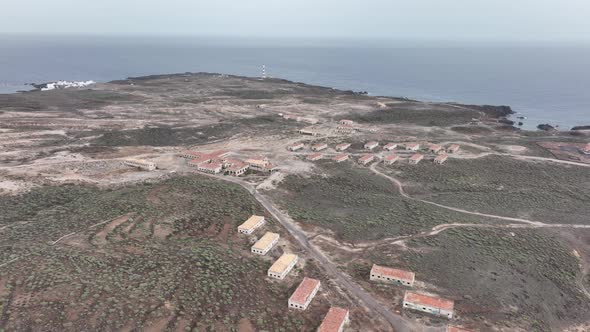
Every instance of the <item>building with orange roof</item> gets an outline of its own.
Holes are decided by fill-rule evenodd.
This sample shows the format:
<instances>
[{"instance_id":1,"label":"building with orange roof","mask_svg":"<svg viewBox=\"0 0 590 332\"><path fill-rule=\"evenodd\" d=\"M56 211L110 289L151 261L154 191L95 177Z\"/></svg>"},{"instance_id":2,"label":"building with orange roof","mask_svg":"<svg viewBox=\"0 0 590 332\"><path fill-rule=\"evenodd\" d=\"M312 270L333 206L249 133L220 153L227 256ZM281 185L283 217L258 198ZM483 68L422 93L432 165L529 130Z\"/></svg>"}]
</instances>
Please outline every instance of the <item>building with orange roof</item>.
<instances>
[{"instance_id":1,"label":"building with orange roof","mask_svg":"<svg viewBox=\"0 0 590 332\"><path fill-rule=\"evenodd\" d=\"M264 156L253 156L253 157L246 159L245 162L251 167L257 169L262 169L267 166L270 162L268 158Z\"/></svg>"},{"instance_id":2,"label":"building with orange roof","mask_svg":"<svg viewBox=\"0 0 590 332\"><path fill-rule=\"evenodd\" d=\"M267 273L269 277L280 279L284 279L287 274L291 271L298 261L298 255L292 254L284 253L279 259L275 261L269 269Z\"/></svg>"},{"instance_id":3,"label":"building with orange roof","mask_svg":"<svg viewBox=\"0 0 590 332\"><path fill-rule=\"evenodd\" d=\"M223 167L222 163L218 162L213 162L209 163L202 163L197 166L197 170L201 172L213 174L217 174L222 172L223 168Z\"/></svg>"},{"instance_id":4,"label":"building with orange roof","mask_svg":"<svg viewBox=\"0 0 590 332\"><path fill-rule=\"evenodd\" d=\"M306 159L310 161L315 161L319 160L323 158L323 154L321 153L312 153L307 156Z\"/></svg>"},{"instance_id":5,"label":"building with orange roof","mask_svg":"<svg viewBox=\"0 0 590 332\"><path fill-rule=\"evenodd\" d=\"M343 162L349 159L349 155L347 154L340 154L333 157L332 160L338 163Z\"/></svg>"},{"instance_id":6,"label":"building with orange roof","mask_svg":"<svg viewBox=\"0 0 590 332\"><path fill-rule=\"evenodd\" d=\"M386 164L390 165L396 162L399 158L399 156L395 154L388 154L390 155L386 155L383 159L383 162Z\"/></svg>"},{"instance_id":7,"label":"building with orange roof","mask_svg":"<svg viewBox=\"0 0 590 332\"><path fill-rule=\"evenodd\" d=\"M449 153L457 153L460 149L460 145L456 144L453 144L451 145L445 150Z\"/></svg>"},{"instance_id":8,"label":"building with orange roof","mask_svg":"<svg viewBox=\"0 0 590 332\"><path fill-rule=\"evenodd\" d=\"M397 148L398 144L396 143L390 143L386 144L383 148L384 150L391 151Z\"/></svg>"},{"instance_id":9,"label":"building with orange roof","mask_svg":"<svg viewBox=\"0 0 590 332\"><path fill-rule=\"evenodd\" d=\"M432 153L437 153L442 150L442 147L440 145L434 144L430 144L428 148L428 151Z\"/></svg>"},{"instance_id":10,"label":"building with orange roof","mask_svg":"<svg viewBox=\"0 0 590 332\"><path fill-rule=\"evenodd\" d=\"M416 310L428 313L439 316L447 317L448 319L452 319L453 315L454 305L454 301L432 296L413 292L406 290L403 302L403 309L409 309Z\"/></svg>"},{"instance_id":11,"label":"building with orange roof","mask_svg":"<svg viewBox=\"0 0 590 332\"><path fill-rule=\"evenodd\" d=\"M280 236L279 234L270 232L266 232L251 248L252 253L260 255L264 255L270 251L275 244L278 243Z\"/></svg>"},{"instance_id":12,"label":"building with orange roof","mask_svg":"<svg viewBox=\"0 0 590 332\"><path fill-rule=\"evenodd\" d=\"M337 150L335 151L344 151L348 149L351 145L350 143L342 143L337 145L336 145L335 149Z\"/></svg>"},{"instance_id":13,"label":"building with orange roof","mask_svg":"<svg viewBox=\"0 0 590 332\"><path fill-rule=\"evenodd\" d=\"M449 325L446 331L449 332L473 332L473 331L458 327Z\"/></svg>"},{"instance_id":14,"label":"building with orange roof","mask_svg":"<svg viewBox=\"0 0 590 332\"><path fill-rule=\"evenodd\" d=\"M320 287L320 281L312 278L304 277L303 281L299 285L291 296L288 301L288 307L291 308L303 310L306 310L309 305L317 293Z\"/></svg>"},{"instance_id":15,"label":"building with orange roof","mask_svg":"<svg viewBox=\"0 0 590 332\"><path fill-rule=\"evenodd\" d=\"M416 143L406 143L405 145L405 149L409 151L418 151L420 148L420 144Z\"/></svg>"},{"instance_id":16,"label":"building with orange roof","mask_svg":"<svg viewBox=\"0 0 590 332\"><path fill-rule=\"evenodd\" d=\"M415 274L413 272L391 268L373 264L370 274L370 281L379 281L392 282L400 284L406 286L413 286L415 278Z\"/></svg>"},{"instance_id":17,"label":"building with orange roof","mask_svg":"<svg viewBox=\"0 0 590 332\"><path fill-rule=\"evenodd\" d=\"M379 142L375 141L369 141L371 142L367 142L364 146L364 148L368 150L372 150L379 146Z\"/></svg>"},{"instance_id":18,"label":"building with orange roof","mask_svg":"<svg viewBox=\"0 0 590 332\"><path fill-rule=\"evenodd\" d=\"M417 153L413 155L408 159L408 162L411 164L417 164L425 157L421 154L419 153Z\"/></svg>"},{"instance_id":19,"label":"building with orange roof","mask_svg":"<svg viewBox=\"0 0 590 332\"><path fill-rule=\"evenodd\" d=\"M248 218L245 222L238 226L238 232L240 233L247 234L247 235L251 234L258 228L264 225L265 221L265 220L264 216L262 216L252 215L252 216Z\"/></svg>"},{"instance_id":20,"label":"building with orange roof","mask_svg":"<svg viewBox=\"0 0 590 332\"><path fill-rule=\"evenodd\" d=\"M331 307L322 322L317 331L318 332L342 332L345 325L349 323L349 310L347 309L336 307Z\"/></svg>"},{"instance_id":21,"label":"building with orange roof","mask_svg":"<svg viewBox=\"0 0 590 332\"><path fill-rule=\"evenodd\" d=\"M245 174L249 168L248 164L239 160L237 160L230 163L228 163L226 170L227 174L235 176L239 176Z\"/></svg>"},{"instance_id":22,"label":"building with orange roof","mask_svg":"<svg viewBox=\"0 0 590 332\"><path fill-rule=\"evenodd\" d=\"M328 145L325 143L319 143L311 146L311 150L316 152L324 150L328 148Z\"/></svg>"},{"instance_id":23,"label":"building with orange roof","mask_svg":"<svg viewBox=\"0 0 590 332\"><path fill-rule=\"evenodd\" d=\"M358 159L358 163L364 165L366 165L370 163L375 159L375 155L371 154L366 154L364 155Z\"/></svg>"},{"instance_id":24,"label":"building with orange roof","mask_svg":"<svg viewBox=\"0 0 590 332\"><path fill-rule=\"evenodd\" d=\"M438 164L442 164L448 159L448 155L444 154L439 154L441 155L437 155L434 159L434 163Z\"/></svg>"}]
</instances>

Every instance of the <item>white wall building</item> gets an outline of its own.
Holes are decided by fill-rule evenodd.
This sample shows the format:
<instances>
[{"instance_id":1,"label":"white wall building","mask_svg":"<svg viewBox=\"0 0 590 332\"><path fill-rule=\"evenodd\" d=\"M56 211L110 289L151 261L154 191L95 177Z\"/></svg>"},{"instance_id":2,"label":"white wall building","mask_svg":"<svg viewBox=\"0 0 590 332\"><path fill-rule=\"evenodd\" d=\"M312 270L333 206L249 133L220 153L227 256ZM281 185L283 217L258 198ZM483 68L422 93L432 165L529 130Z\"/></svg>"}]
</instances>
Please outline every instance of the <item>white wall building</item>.
<instances>
[{"instance_id":1,"label":"white wall building","mask_svg":"<svg viewBox=\"0 0 590 332\"><path fill-rule=\"evenodd\" d=\"M266 232L251 248L252 253L260 255L264 255L270 251L279 240L280 236L279 234L270 232Z\"/></svg>"},{"instance_id":2,"label":"white wall building","mask_svg":"<svg viewBox=\"0 0 590 332\"><path fill-rule=\"evenodd\" d=\"M269 269L267 273L269 277L280 279L284 279L287 274L291 271L296 264L298 260L298 256L294 254L290 254L284 253L278 260L274 262L272 266Z\"/></svg>"},{"instance_id":3,"label":"white wall building","mask_svg":"<svg viewBox=\"0 0 590 332\"><path fill-rule=\"evenodd\" d=\"M454 308L454 301L432 296L406 291L403 302L403 309L411 309L420 311L439 316L445 317L452 320Z\"/></svg>"},{"instance_id":4,"label":"white wall building","mask_svg":"<svg viewBox=\"0 0 590 332\"><path fill-rule=\"evenodd\" d=\"M252 215L252 216L239 226L238 227L238 232L245 234L251 234L258 228L265 224L265 218L262 216Z\"/></svg>"},{"instance_id":5,"label":"white wall building","mask_svg":"<svg viewBox=\"0 0 590 332\"><path fill-rule=\"evenodd\" d=\"M320 281L315 279L305 277L299 285L288 301L288 307L293 309L306 310L309 305L317 293L320 287Z\"/></svg>"}]
</instances>

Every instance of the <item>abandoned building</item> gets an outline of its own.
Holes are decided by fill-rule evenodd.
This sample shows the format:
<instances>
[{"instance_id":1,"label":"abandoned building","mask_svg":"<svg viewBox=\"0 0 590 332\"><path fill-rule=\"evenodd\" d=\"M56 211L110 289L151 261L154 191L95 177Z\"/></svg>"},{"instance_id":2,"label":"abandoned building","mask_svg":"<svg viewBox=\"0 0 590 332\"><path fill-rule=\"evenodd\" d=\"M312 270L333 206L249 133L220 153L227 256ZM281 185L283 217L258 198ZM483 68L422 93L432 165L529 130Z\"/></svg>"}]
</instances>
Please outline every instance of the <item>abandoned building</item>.
<instances>
[{"instance_id":1,"label":"abandoned building","mask_svg":"<svg viewBox=\"0 0 590 332\"><path fill-rule=\"evenodd\" d=\"M347 119L343 119L339 121L339 124L344 125L348 125L352 126L354 123L354 121L352 120Z\"/></svg>"},{"instance_id":2,"label":"abandoned building","mask_svg":"<svg viewBox=\"0 0 590 332\"><path fill-rule=\"evenodd\" d=\"M342 143L337 145L336 144L335 150L338 151L344 151L348 149L351 145L352 144L346 143Z\"/></svg>"},{"instance_id":3,"label":"abandoned building","mask_svg":"<svg viewBox=\"0 0 590 332\"><path fill-rule=\"evenodd\" d=\"M213 162L209 163L201 163L197 166L197 170L201 172L213 174L217 174L222 172L223 168L223 167L222 163L218 162Z\"/></svg>"},{"instance_id":4,"label":"abandoned building","mask_svg":"<svg viewBox=\"0 0 590 332\"><path fill-rule=\"evenodd\" d=\"M448 159L448 155L444 154L439 154L441 155L437 155L434 159L434 163L438 164L442 164Z\"/></svg>"},{"instance_id":5,"label":"abandoned building","mask_svg":"<svg viewBox=\"0 0 590 332\"><path fill-rule=\"evenodd\" d=\"M405 150L412 151L418 151L420 148L420 144L418 143L406 143L405 146Z\"/></svg>"},{"instance_id":6,"label":"abandoned building","mask_svg":"<svg viewBox=\"0 0 590 332\"><path fill-rule=\"evenodd\" d=\"M434 144L430 144L428 148L428 151L432 153L437 153L442 150L442 147L440 145Z\"/></svg>"},{"instance_id":7,"label":"abandoned building","mask_svg":"<svg viewBox=\"0 0 590 332\"><path fill-rule=\"evenodd\" d=\"M347 309L336 307L331 307L326 315L323 320L317 331L318 332L341 332L344 330L344 326L349 323L349 310Z\"/></svg>"},{"instance_id":8,"label":"abandoned building","mask_svg":"<svg viewBox=\"0 0 590 332\"><path fill-rule=\"evenodd\" d=\"M287 274L293 269L298 260L298 256L294 254L289 254L285 253L276 261L275 261L268 271L268 276L279 279L284 279Z\"/></svg>"},{"instance_id":9,"label":"abandoned building","mask_svg":"<svg viewBox=\"0 0 590 332\"><path fill-rule=\"evenodd\" d=\"M239 161L234 163L233 163L226 168L226 171L228 175L239 176L245 174L249 168L248 164L244 162Z\"/></svg>"},{"instance_id":10,"label":"abandoned building","mask_svg":"<svg viewBox=\"0 0 590 332\"><path fill-rule=\"evenodd\" d=\"M381 266L374 264L370 272L370 281L382 281L396 283L402 285L411 287L414 283L415 278L415 274L413 272L402 270Z\"/></svg>"},{"instance_id":11,"label":"abandoned building","mask_svg":"<svg viewBox=\"0 0 590 332\"><path fill-rule=\"evenodd\" d=\"M301 129L300 129L297 131L299 134L313 136L319 136L319 133L316 131L311 129L305 128Z\"/></svg>"},{"instance_id":12,"label":"abandoned building","mask_svg":"<svg viewBox=\"0 0 590 332\"><path fill-rule=\"evenodd\" d=\"M364 165L366 165L370 163L375 159L375 155L371 154L366 154L364 155L358 159L358 163Z\"/></svg>"},{"instance_id":13,"label":"abandoned building","mask_svg":"<svg viewBox=\"0 0 590 332\"><path fill-rule=\"evenodd\" d=\"M265 224L265 218L262 216L253 215L249 218L243 223L238 227L238 232L245 234L251 234L258 228Z\"/></svg>"},{"instance_id":14,"label":"abandoned building","mask_svg":"<svg viewBox=\"0 0 590 332\"><path fill-rule=\"evenodd\" d=\"M316 152L324 150L328 148L328 145L325 143L319 143L311 146L311 150Z\"/></svg>"},{"instance_id":15,"label":"abandoned building","mask_svg":"<svg viewBox=\"0 0 590 332\"><path fill-rule=\"evenodd\" d=\"M355 132L357 130L351 125L339 125L336 129L337 132L340 133L347 134L351 134Z\"/></svg>"},{"instance_id":16,"label":"abandoned building","mask_svg":"<svg viewBox=\"0 0 590 332\"><path fill-rule=\"evenodd\" d=\"M391 151L397 148L398 144L396 143L390 143L386 144L383 148L384 150Z\"/></svg>"},{"instance_id":17,"label":"abandoned building","mask_svg":"<svg viewBox=\"0 0 590 332\"><path fill-rule=\"evenodd\" d=\"M152 171L156 169L156 164L152 162L141 159L125 159L123 163L128 166L137 168L149 171Z\"/></svg>"},{"instance_id":18,"label":"abandoned building","mask_svg":"<svg viewBox=\"0 0 590 332\"><path fill-rule=\"evenodd\" d=\"M456 144L453 144L451 145L445 150L449 153L457 153L460 149L460 145Z\"/></svg>"},{"instance_id":19,"label":"abandoned building","mask_svg":"<svg viewBox=\"0 0 590 332\"><path fill-rule=\"evenodd\" d=\"M447 328L446 332L471 332L473 331L469 330L462 328L454 326L449 325Z\"/></svg>"},{"instance_id":20,"label":"abandoned building","mask_svg":"<svg viewBox=\"0 0 590 332\"><path fill-rule=\"evenodd\" d=\"M452 319L453 315L454 301L432 296L417 293L409 291L406 291L403 301L403 308L416 310L447 318Z\"/></svg>"},{"instance_id":21,"label":"abandoned building","mask_svg":"<svg viewBox=\"0 0 590 332\"><path fill-rule=\"evenodd\" d=\"M193 159L200 158L203 154L204 153L190 150L184 150L186 151L182 151L179 155L180 157L188 159Z\"/></svg>"},{"instance_id":22,"label":"abandoned building","mask_svg":"<svg viewBox=\"0 0 590 332\"><path fill-rule=\"evenodd\" d=\"M287 146L287 149L290 151L297 151L303 149L305 147L303 143L295 143Z\"/></svg>"},{"instance_id":23,"label":"abandoned building","mask_svg":"<svg viewBox=\"0 0 590 332\"><path fill-rule=\"evenodd\" d=\"M383 162L388 165L391 165L395 163L399 158L399 156L395 154L389 154L384 157Z\"/></svg>"},{"instance_id":24,"label":"abandoned building","mask_svg":"<svg viewBox=\"0 0 590 332\"><path fill-rule=\"evenodd\" d=\"M251 248L251 252L255 254L264 255L270 251L279 240L280 236L279 234L270 232L266 232Z\"/></svg>"},{"instance_id":25,"label":"abandoned building","mask_svg":"<svg viewBox=\"0 0 590 332\"><path fill-rule=\"evenodd\" d=\"M320 281L312 278L304 277L303 281L299 285L291 296L288 301L288 307L295 309L306 310L309 305L317 293L320 287Z\"/></svg>"},{"instance_id":26,"label":"abandoned building","mask_svg":"<svg viewBox=\"0 0 590 332\"><path fill-rule=\"evenodd\" d=\"M419 153L417 153L413 155L408 159L408 162L411 164L417 164L425 157L421 154Z\"/></svg>"},{"instance_id":27,"label":"abandoned building","mask_svg":"<svg viewBox=\"0 0 590 332\"><path fill-rule=\"evenodd\" d=\"M305 158L309 161L315 161L319 160L323 158L323 154L321 153L313 153L311 154L310 154Z\"/></svg>"},{"instance_id":28,"label":"abandoned building","mask_svg":"<svg viewBox=\"0 0 590 332\"><path fill-rule=\"evenodd\" d=\"M370 141L364 145L364 148L368 150L372 150L379 146L379 142L374 141Z\"/></svg>"},{"instance_id":29,"label":"abandoned building","mask_svg":"<svg viewBox=\"0 0 590 332\"><path fill-rule=\"evenodd\" d=\"M340 154L333 157L332 160L338 163L343 162L349 159L349 158L348 154Z\"/></svg>"}]
</instances>

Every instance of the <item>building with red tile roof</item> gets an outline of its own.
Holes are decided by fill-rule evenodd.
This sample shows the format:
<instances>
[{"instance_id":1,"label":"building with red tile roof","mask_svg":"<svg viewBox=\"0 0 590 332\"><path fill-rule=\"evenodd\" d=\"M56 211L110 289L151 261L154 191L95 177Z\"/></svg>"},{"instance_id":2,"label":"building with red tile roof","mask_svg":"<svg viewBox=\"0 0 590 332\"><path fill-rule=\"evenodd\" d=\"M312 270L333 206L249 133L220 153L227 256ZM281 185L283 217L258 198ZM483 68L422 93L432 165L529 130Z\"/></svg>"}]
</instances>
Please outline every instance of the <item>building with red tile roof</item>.
<instances>
[{"instance_id":1,"label":"building with red tile roof","mask_svg":"<svg viewBox=\"0 0 590 332\"><path fill-rule=\"evenodd\" d=\"M442 150L442 147L440 145L434 144L430 144L428 148L428 151L432 153L437 153Z\"/></svg>"},{"instance_id":2,"label":"building with red tile roof","mask_svg":"<svg viewBox=\"0 0 590 332\"><path fill-rule=\"evenodd\" d=\"M403 309L411 309L429 313L434 315L446 317L450 319L453 317L454 301L432 296L408 291L406 291L403 302Z\"/></svg>"},{"instance_id":3,"label":"building with red tile roof","mask_svg":"<svg viewBox=\"0 0 590 332\"><path fill-rule=\"evenodd\" d=\"M347 309L336 307L331 307L322 322L317 331L318 332L342 332L345 326L349 321L349 310Z\"/></svg>"},{"instance_id":4,"label":"building with red tile roof","mask_svg":"<svg viewBox=\"0 0 590 332\"><path fill-rule=\"evenodd\" d=\"M306 159L310 161L315 161L319 160L323 158L323 154L321 153L312 153L307 156Z\"/></svg>"},{"instance_id":5,"label":"building with red tile roof","mask_svg":"<svg viewBox=\"0 0 590 332\"><path fill-rule=\"evenodd\" d=\"M311 150L316 152L324 150L328 148L328 145L325 143L319 143L311 146Z\"/></svg>"},{"instance_id":6,"label":"building with red tile roof","mask_svg":"<svg viewBox=\"0 0 590 332\"><path fill-rule=\"evenodd\" d=\"M348 148L352 145L348 143L343 143L336 145L335 149L337 150L335 151L344 151L348 149Z\"/></svg>"},{"instance_id":7,"label":"building with red tile roof","mask_svg":"<svg viewBox=\"0 0 590 332\"><path fill-rule=\"evenodd\" d=\"M396 143L390 143L386 144L383 148L385 150L391 151L397 148L398 144Z\"/></svg>"},{"instance_id":8,"label":"building with red tile roof","mask_svg":"<svg viewBox=\"0 0 590 332\"><path fill-rule=\"evenodd\" d=\"M372 150L379 146L379 142L375 141L369 141L371 142L367 142L364 146L364 148L368 150Z\"/></svg>"},{"instance_id":9,"label":"building with red tile roof","mask_svg":"<svg viewBox=\"0 0 590 332\"><path fill-rule=\"evenodd\" d=\"M338 163L343 162L349 159L349 155L347 154L340 154L333 157L332 160L338 162Z\"/></svg>"},{"instance_id":10,"label":"building with red tile roof","mask_svg":"<svg viewBox=\"0 0 590 332\"><path fill-rule=\"evenodd\" d=\"M399 158L399 156L395 154L388 154L390 155L386 155L383 159L383 162L386 164L390 165L396 162Z\"/></svg>"},{"instance_id":11,"label":"building with red tile roof","mask_svg":"<svg viewBox=\"0 0 590 332\"><path fill-rule=\"evenodd\" d=\"M416 143L406 143L405 145L405 149L409 151L418 151L420 148L420 144Z\"/></svg>"},{"instance_id":12,"label":"building with red tile roof","mask_svg":"<svg viewBox=\"0 0 590 332\"><path fill-rule=\"evenodd\" d=\"M320 287L320 281L315 279L305 277L291 296L288 301L288 307L295 309L305 310L311 302L317 293Z\"/></svg>"},{"instance_id":13,"label":"building with red tile roof","mask_svg":"<svg viewBox=\"0 0 590 332\"><path fill-rule=\"evenodd\" d=\"M391 268L373 264L370 274L370 280L375 281L381 281L392 282L400 284L406 286L412 286L414 282L415 278L415 274L413 272Z\"/></svg>"},{"instance_id":14,"label":"building with red tile roof","mask_svg":"<svg viewBox=\"0 0 590 332\"><path fill-rule=\"evenodd\" d=\"M370 163L375 159L375 155L371 154L366 154L364 155L358 159L358 163L363 164L361 165L366 165Z\"/></svg>"},{"instance_id":15,"label":"building with red tile roof","mask_svg":"<svg viewBox=\"0 0 590 332\"><path fill-rule=\"evenodd\" d=\"M197 169L202 172L214 174L218 174L222 171L223 167L222 163L218 162L212 162L210 163L202 163L197 166Z\"/></svg>"},{"instance_id":16,"label":"building with red tile roof","mask_svg":"<svg viewBox=\"0 0 590 332\"><path fill-rule=\"evenodd\" d=\"M249 166L247 163L240 161L233 163L226 168L226 172L230 175L239 176L246 173L249 168Z\"/></svg>"},{"instance_id":17,"label":"building with red tile roof","mask_svg":"<svg viewBox=\"0 0 590 332\"><path fill-rule=\"evenodd\" d=\"M434 163L441 164L442 164L448 159L448 155L444 154L439 154L441 155L437 155L434 159Z\"/></svg>"},{"instance_id":18,"label":"building with red tile roof","mask_svg":"<svg viewBox=\"0 0 590 332\"><path fill-rule=\"evenodd\" d=\"M202 164L204 163L208 163L212 161L212 159L208 157L204 156L202 156L202 157L194 159L192 159L188 161L188 165L193 167L197 167Z\"/></svg>"},{"instance_id":19,"label":"building with red tile roof","mask_svg":"<svg viewBox=\"0 0 590 332\"><path fill-rule=\"evenodd\" d=\"M417 153L413 155L408 160L410 164L417 164L425 157L422 154L418 153Z\"/></svg>"}]
</instances>

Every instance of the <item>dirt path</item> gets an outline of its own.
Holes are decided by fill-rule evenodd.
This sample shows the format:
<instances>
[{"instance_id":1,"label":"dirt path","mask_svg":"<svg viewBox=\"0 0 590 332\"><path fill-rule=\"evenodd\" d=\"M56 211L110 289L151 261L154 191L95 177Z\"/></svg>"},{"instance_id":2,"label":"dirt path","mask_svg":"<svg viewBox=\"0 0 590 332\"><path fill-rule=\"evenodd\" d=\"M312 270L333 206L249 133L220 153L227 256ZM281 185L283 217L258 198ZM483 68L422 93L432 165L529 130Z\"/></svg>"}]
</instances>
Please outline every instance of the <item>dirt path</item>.
<instances>
[{"instance_id":1,"label":"dirt path","mask_svg":"<svg viewBox=\"0 0 590 332\"><path fill-rule=\"evenodd\" d=\"M314 245L310 242L305 233L294 221L290 216L276 208L274 204L265 196L258 192L253 185L238 178L228 177L211 176L210 177L227 181L238 184L250 192L254 197L275 219L279 221L296 240L301 246L318 264L331 279L338 284L341 288L346 290L371 311L378 314L390 324L396 332L412 332L416 331L429 332L436 332L443 331L445 328L424 326L400 315L389 311L386 306L357 284L350 276L338 269L337 265L332 262L329 258Z\"/></svg>"}]
</instances>

